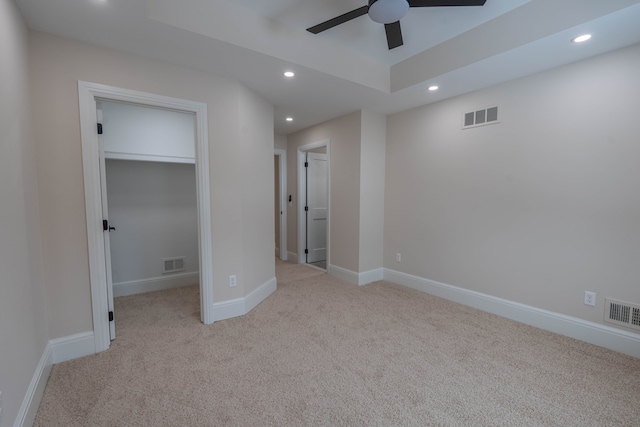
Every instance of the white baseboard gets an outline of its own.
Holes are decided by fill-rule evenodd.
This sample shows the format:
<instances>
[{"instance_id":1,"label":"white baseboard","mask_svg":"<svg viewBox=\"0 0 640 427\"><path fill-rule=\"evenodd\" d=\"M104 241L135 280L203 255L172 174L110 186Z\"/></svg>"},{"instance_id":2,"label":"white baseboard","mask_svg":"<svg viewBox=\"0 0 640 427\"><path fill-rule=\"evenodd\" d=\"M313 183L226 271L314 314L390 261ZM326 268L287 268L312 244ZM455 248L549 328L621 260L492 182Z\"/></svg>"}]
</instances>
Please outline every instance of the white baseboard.
<instances>
[{"instance_id":1,"label":"white baseboard","mask_svg":"<svg viewBox=\"0 0 640 427\"><path fill-rule=\"evenodd\" d=\"M368 284L378 281L383 280L384 276L384 268L378 268L376 269L362 272L358 274L358 285L362 286Z\"/></svg>"},{"instance_id":2,"label":"white baseboard","mask_svg":"<svg viewBox=\"0 0 640 427\"><path fill-rule=\"evenodd\" d=\"M433 295L466 305L523 323L623 353L640 359L640 335L588 321L488 295L396 271L389 269L384 269L384 280L402 285Z\"/></svg>"},{"instance_id":3,"label":"white baseboard","mask_svg":"<svg viewBox=\"0 0 640 427\"><path fill-rule=\"evenodd\" d=\"M245 308L246 314L252 310L274 292L277 290L277 280L274 276L273 278L266 282L255 290L245 297Z\"/></svg>"},{"instance_id":4,"label":"white baseboard","mask_svg":"<svg viewBox=\"0 0 640 427\"><path fill-rule=\"evenodd\" d=\"M94 336L93 330L73 335L52 340L50 342L52 349L52 363L55 364L97 353L96 352Z\"/></svg>"},{"instance_id":5,"label":"white baseboard","mask_svg":"<svg viewBox=\"0 0 640 427\"><path fill-rule=\"evenodd\" d=\"M13 425L15 427L27 427L33 425L52 367L52 346L50 341L46 346L38 364L28 388L17 416Z\"/></svg>"},{"instance_id":6,"label":"white baseboard","mask_svg":"<svg viewBox=\"0 0 640 427\"><path fill-rule=\"evenodd\" d=\"M126 282L114 283L113 288L114 297L118 297L163 290L190 285L199 283L199 272L189 272L165 276L138 280Z\"/></svg>"},{"instance_id":7,"label":"white baseboard","mask_svg":"<svg viewBox=\"0 0 640 427\"><path fill-rule=\"evenodd\" d=\"M355 284L357 285L359 281L358 273L338 266L333 265L329 265L327 270L328 274L349 283Z\"/></svg>"},{"instance_id":8,"label":"white baseboard","mask_svg":"<svg viewBox=\"0 0 640 427\"><path fill-rule=\"evenodd\" d=\"M298 262L298 257L296 253L288 251L287 253L288 257L288 259L287 260L292 263L297 264Z\"/></svg>"},{"instance_id":9,"label":"white baseboard","mask_svg":"<svg viewBox=\"0 0 640 427\"><path fill-rule=\"evenodd\" d=\"M215 303L213 309L214 317L214 321L218 321L225 320L230 318L242 316L247 314L261 302L265 300L272 293L276 291L277 287L277 282L275 277L260 286L244 298L240 298L232 300Z\"/></svg>"},{"instance_id":10,"label":"white baseboard","mask_svg":"<svg viewBox=\"0 0 640 427\"><path fill-rule=\"evenodd\" d=\"M331 264L328 269L328 273L333 276L352 284L360 285L365 285L376 281L383 280L384 274L384 269L380 268L359 273L340 267Z\"/></svg>"},{"instance_id":11,"label":"white baseboard","mask_svg":"<svg viewBox=\"0 0 640 427\"><path fill-rule=\"evenodd\" d=\"M14 427L27 427L32 425L35 419L53 364L89 355L95 353L94 331L90 331L52 340L48 342L39 361L20 408L14 423Z\"/></svg>"}]
</instances>

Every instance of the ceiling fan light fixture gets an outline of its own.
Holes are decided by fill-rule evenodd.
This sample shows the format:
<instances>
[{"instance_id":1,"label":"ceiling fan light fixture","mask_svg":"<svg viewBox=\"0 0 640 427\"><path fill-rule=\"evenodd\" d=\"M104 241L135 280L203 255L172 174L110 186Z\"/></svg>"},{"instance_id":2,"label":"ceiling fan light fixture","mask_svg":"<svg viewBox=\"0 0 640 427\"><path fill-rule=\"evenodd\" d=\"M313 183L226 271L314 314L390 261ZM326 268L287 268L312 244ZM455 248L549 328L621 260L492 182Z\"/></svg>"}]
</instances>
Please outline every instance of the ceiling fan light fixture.
<instances>
[{"instance_id":1,"label":"ceiling fan light fixture","mask_svg":"<svg viewBox=\"0 0 640 427\"><path fill-rule=\"evenodd\" d=\"M369 0L369 8L368 12L369 16L373 21L384 24L388 24L396 22L405 16L409 8L409 4L407 0Z\"/></svg>"}]
</instances>

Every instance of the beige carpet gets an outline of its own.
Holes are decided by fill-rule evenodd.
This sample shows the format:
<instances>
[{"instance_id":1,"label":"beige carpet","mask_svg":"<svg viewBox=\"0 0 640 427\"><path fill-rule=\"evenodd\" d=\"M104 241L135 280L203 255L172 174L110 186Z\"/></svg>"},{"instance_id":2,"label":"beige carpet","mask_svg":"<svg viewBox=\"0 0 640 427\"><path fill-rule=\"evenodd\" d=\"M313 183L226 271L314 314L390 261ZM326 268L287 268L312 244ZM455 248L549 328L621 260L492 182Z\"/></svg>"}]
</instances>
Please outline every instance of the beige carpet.
<instances>
[{"instance_id":1,"label":"beige carpet","mask_svg":"<svg viewBox=\"0 0 640 427\"><path fill-rule=\"evenodd\" d=\"M36 420L35 426L250 426L270 425L393 426L640 426L640 360L469 308L386 282L360 287L344 283L310 267L277 263L278 290L246 316L205 326L200 324L197 286L121 298L116 301L118 338L106 352L54 366Z\"/></svg>"}]
</instances>

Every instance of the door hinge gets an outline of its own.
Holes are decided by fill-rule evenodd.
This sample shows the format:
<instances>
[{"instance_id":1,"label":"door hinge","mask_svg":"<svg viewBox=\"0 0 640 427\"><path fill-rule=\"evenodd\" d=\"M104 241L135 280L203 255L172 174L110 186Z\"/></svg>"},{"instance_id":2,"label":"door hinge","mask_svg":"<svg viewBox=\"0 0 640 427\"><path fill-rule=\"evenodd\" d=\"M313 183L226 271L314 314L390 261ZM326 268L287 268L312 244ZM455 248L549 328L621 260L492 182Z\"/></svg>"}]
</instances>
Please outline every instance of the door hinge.
<instances>
[{"instance_id":1,"label":"door hinge","mask_svg":"<svg viewBox=\"0 0 640 427\"><path fill-rule=\"evenodd\" d=\"M97 132L99 135L103 134L103 125L101 123L97 123Z\"/></svg>"},{"instance_id":2,"label":"door hinge","mask_svg":"<svg viewBox=\"0 0 640 427\"><path fill-rule=\"evenodd\" d=\"M110 322L114 320L114 315L113 311L109 311L108 315L109 321Z\"/></svg>"},{"instance_id":3,"label":"door hinge","mask_svg":"<svg viewBox=\"0 0 640 427\"><path fill-rule=\"evenodd\" d=\"M309 210L308 206L305 206L305 211L308 211Z\"/></svg>"},{"instance_id":4,"label":"door hinge","mask_svg":"<svg viewBox=\"0 0 640 427\"><path fill-rule=\"evenodd\" d=\"M308 254L308 249L305 249L305 252L303 253Z\"/></svg>"},{"instance_id":5,"label":"door hinge","mask_svg":"<svg viewBox=\"0 0 640 427\"><path fill-rule=\"evenodd\" d=\"M109 229L108 220L103 220L103 231L107 231Z\"/></svg>"},{"instance_id":6,"label":"door hinge","mask_svg":"<svg viewBox=\"0 0 640 427\"><path fill-rule=\"evenodd\" d=\"M309 163L308 165L308 162L305 162L304 166L307 167L308 167Z\"/></svg>"}]
</instances>

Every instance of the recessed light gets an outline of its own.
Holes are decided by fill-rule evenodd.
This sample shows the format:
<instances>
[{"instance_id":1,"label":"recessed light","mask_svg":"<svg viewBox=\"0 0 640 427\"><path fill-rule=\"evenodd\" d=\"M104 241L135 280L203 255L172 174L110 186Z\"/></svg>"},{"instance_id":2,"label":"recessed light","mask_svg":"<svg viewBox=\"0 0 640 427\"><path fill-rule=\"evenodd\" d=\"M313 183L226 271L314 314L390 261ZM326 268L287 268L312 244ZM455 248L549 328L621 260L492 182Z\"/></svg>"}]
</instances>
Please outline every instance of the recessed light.
<instances>
[{"instance_id":1,"label":"recessed light","mask_svg":"<svg viewBox=\"0 0 640 427\"><path fill-rule=\"evenodd\" d=\"M427 90L431 91L435 91L439 89L440 88L436 85L433 85L427 88L429 89Z\"/></svg>"},{"instance_id":2,"label":"recessed light","mask_svg":"<svg viewBox=\"0 0 640 427\"><path fill-rule=\"evenodd\" d=\"M590 39L593 36L590 34L586 34L575 37L571 41L574 43L579 43L584 42Z\"/></svg>"},{"instance_id":3,"label":"recessed light","mask_svg":"<svg viewBox=\"0 0 640 427\"><path fill-rule=\"evenodd\" d=\"M286 117L286 118L285 120L289 122L293 121L293 118L291 117Z\"/></svg>"},{"instance_id":4,"label":"recessed light","mask_svg":"<svg viewBox=\"0 0 640 427\"><path fill-rule=\"evenodd\" d=\"M284 76L290 78L295 76L295 73L291 71L286 71L285 73L284 71Z\"/></svg>"}]
</instances>

